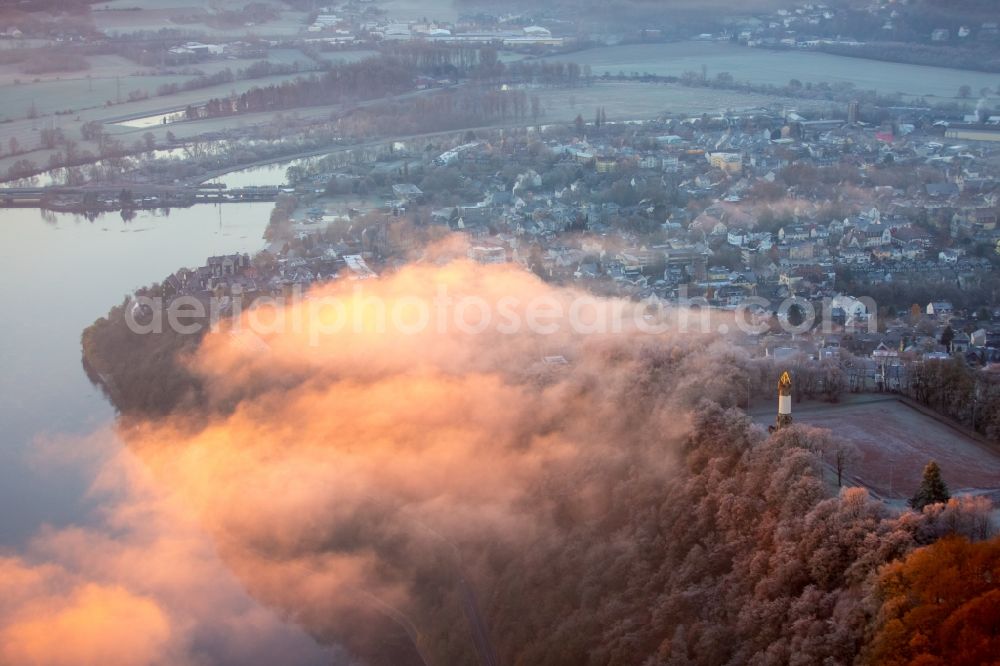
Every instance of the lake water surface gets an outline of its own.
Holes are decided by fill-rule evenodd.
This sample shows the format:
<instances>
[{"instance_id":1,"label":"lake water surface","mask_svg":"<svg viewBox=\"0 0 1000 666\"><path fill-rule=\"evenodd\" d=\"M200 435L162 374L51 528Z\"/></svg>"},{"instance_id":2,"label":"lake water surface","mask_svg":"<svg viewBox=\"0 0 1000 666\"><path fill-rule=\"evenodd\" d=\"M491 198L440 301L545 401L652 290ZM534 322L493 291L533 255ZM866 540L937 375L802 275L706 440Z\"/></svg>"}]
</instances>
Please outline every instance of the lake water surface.
<instances>
[{"instance_id":1,"label":"lake water surface","mask_svg":"<svg viewBox=\"0 0 1000 666\"><path fill-rule=\"evenodd\" d=\"M0 546L16 546L45 524L62 525L84 521L92 507L84 492L94 480L78 470L37 465L36 450L48 440L85 435L111 423L114 411L85 375L81 365L80 337L82 330L136 288L160 280L182 266L199 266L212 254L259 251L263 246L262 236L272 207L268 202L174 209L168 216L144 210L128 223L112 213L93 222L68 214L46 214L34 209L0 209L0 261L5 273L0 285L0 306L5 318L0 330L0 470Z\"/></svg>"},{"instance_id":2,"label":"lake water surface","mask_svg":"<svg viewBox=\"0 0 1000 666\"><path fill-rule=\"evenodd\" d=\"M860 90L875 90L882 94L901 93L908 96L955 98L961 85L969 85L977 97L982 88L995 89L1000 82L1000 75L947 68L868 60L808 51L777 51L758 48L748 48L728 43L694 42L623 45L593 49L552 58L591 66L594 74L647 73L664 76L679 76L687 72L701 73L703 65L709 78L728 71L738 81L760 84L787 85L792 78L803 82L852 83Z\"/></svg>"}]
</instances>

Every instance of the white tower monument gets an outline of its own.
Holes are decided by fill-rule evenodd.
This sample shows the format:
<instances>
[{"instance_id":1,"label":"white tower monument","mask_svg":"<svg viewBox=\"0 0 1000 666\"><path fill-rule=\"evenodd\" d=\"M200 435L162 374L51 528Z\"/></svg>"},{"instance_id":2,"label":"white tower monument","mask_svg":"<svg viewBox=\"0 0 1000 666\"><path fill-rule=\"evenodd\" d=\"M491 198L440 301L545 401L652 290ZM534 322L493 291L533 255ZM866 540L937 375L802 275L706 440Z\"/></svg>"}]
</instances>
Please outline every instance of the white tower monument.
<instances>
[{"instance_id":1,"label":"white tower monument","mask_svg":"<svg viewBox=\"0 0 1000 666\"><path fill-rule=\"evenodd\" d=\"M791 410L792 384L790 374L786 370L781 376L778 383L778 411L776 423L774 429L777 430L791 425L792 421Z\"/></svg>"}]
</instances>

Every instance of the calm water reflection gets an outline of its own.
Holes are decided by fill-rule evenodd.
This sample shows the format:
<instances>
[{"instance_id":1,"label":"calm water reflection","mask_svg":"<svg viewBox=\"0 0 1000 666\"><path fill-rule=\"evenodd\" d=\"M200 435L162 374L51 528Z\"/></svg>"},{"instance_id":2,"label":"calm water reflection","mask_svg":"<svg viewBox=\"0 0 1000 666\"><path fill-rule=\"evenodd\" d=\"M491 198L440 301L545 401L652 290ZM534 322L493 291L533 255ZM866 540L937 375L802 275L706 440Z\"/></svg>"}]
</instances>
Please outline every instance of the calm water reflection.
<instances>
[{"instance_id":1,"label":"calm water reflection","mask_svg":"<svg viewBox=\"0 0 1000 666\"><path fill-rule=\"evenodd\" d=\"M92 480L83 472L69 468L48 469L32 462L35 447L47 438L90 433L113 420L113 410L86 378L80 361L80 335L83 329L137 287L159 280L181 266L198 266L211 254L258 251L263 245L262 236L272 206L268 202L175 209L168 215L143 211L128 224L112 213L93 222L68 214L44 215L38 210L0 210L0 310L3 314L0 342L0 546L18 544L44 523L59 525L85 520L89 505L83 494Z\"/></svg>"}]
</instances>

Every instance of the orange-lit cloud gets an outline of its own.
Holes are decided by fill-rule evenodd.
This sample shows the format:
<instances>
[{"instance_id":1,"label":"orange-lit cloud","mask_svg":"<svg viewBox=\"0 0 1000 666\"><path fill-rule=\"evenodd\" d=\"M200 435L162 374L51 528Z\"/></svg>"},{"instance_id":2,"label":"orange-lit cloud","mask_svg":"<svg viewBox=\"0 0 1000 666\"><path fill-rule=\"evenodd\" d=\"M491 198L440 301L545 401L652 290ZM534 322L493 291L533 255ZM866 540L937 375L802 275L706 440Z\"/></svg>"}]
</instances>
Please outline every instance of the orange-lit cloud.
<instances>
[{"instance_id":1,"label":"orange-lit cloud","mask_svg":"<svg viewBox=\"0 0 1000 666\"><path fill-rule=\"evenodd\" d=\"M525 321L529 304L541 298L568 308L578 293L549 286L519 269L454 262L411 266L356 290L348 281L321 287L308 300L271 312L303 323L260 335L248 326L210 334L190 363L210 387L202 410L154 420L130 419L120 427L127 448L102 475L101 487L130 489L107 512L104 531L68 530L40 535L29 554L6 562L12 593L0 606L3 650L47 663L42 628L49 623L84 662L116 663L115 645L140 663L193 663L214 635L230 638L211 648L230 661L269 663L265 646L299 645L294 632L253 599L294 621L321 644L346 646L372 663L405 663L403 653L438 656L439 645L468 643L463 606L456 591L460 578L488 589L491 562L537 540L556 538L566 522L600 520L611 508L616 484L637 470L668 483L677 443L686 430L688 410L700 397L725 401L733 389L725 371L726 352L701 335L645 335L628 324L618 333L584 335L567 327L548 335L530 330L469 332L454 324L411 331L363 318L336 329L316 320L315 304L322 296L341 300L350 314L378 302L390 312L399 303L431 305L444 288L451 298L477 297L489 304L514 298L510 311ZM631 316L633 304L600 300L596 308L616 308ZM117 640L122 614L135 618L125 640ZM455 635L442 639L440 626L450 626Z\"/></svg>"},{"instance_id":2,"label":"orange-lit cloud","mask_svg":"<svg viewBox=\"0 0 1000 666\"><path fill-rule=\"evenodd\" d=\"M0 578L8 578L15 595L37 592L37 596L7 619L8 624L0 635L0 655L5 663L28 665L49 665L104 664L115 666L158 663L169 646L171 629L169 620L155 602L133 594L123 588L86 583L72 589L68 596L45 596L31 584L44 587L44 583L51 580L50 572L22 568L16 562L3 562L0 566Z\"/></svg>"},{"instance_id":3,"label":"orange-lit cloud","mask_svg":"<svg viewBox=\"0 0 1000 666\"><path fill-rule=\"evenodd\" d=\"M52 464L97 465L91 494L102 500L102 510L88 525L58 529L43 528L17 553L0 553L0 664L41 665L230 664L263 663L334 664L338 653L322 648L291 623L250 597L217 555L215 546L175 497L160 488L140 461L121 447L112 432L101 431L83 439L64 438L39 444Z\"/></svg>"}]
</instances>

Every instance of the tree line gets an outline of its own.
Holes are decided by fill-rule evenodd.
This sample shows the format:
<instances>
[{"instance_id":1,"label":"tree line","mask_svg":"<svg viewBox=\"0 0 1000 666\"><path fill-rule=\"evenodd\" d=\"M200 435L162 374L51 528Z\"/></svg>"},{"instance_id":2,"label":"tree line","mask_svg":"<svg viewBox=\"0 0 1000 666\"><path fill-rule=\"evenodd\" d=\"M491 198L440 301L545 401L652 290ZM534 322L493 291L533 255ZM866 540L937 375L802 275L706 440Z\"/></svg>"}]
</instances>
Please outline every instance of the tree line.
<instances>
[{"instance_id":1,"label":"tree line","mask_svg":"<svg viewBox=\"0 0 1000 666\"><path fill-rule=\"evenodd\" d=\"M358 62L338 64L320 76L312 76L270 85L253 88L239 95L223 98L212 98L201 108L189 106L186 111L187 119L210 118L245 113L282 110L310 106L375 99L414 89L415 69L400 61L390 58L373 58Z\"/></svg>"},{"instance_id":2,"label":"tree line","mask_svg":"<svg viewBox=\"0 0 1000 666\"><path fill-rule=\"evenodd\" d=\"M994 442L1000 444L1000 379L988 373L971 368L962 357L957 356L947 360L933 360L912 364L906 370L910 377L902 387L905 394L940 413L981 433Z\"/></svg>"}]
</instances>

